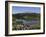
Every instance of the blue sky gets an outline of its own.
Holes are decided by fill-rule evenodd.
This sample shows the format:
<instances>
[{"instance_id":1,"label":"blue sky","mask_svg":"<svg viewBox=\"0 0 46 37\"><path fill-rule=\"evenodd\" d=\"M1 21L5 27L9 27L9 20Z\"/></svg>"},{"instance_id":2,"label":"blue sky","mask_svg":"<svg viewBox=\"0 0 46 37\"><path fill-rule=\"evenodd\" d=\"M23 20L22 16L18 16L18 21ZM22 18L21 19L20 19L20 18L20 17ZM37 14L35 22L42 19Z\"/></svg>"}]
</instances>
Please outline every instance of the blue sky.
<instances>
[{"instance_id":1,"label":"blue sky","mask_svg":"<svg viewBox=\"0 0 46 37\"><path fill-rule=\"evenodd\" d=\"M26 12L31 13L40 13L40 7L28 7L16 6L12 6L12 12L13 14L20 13L28 13Z\"/></svg>"}]
</instances>

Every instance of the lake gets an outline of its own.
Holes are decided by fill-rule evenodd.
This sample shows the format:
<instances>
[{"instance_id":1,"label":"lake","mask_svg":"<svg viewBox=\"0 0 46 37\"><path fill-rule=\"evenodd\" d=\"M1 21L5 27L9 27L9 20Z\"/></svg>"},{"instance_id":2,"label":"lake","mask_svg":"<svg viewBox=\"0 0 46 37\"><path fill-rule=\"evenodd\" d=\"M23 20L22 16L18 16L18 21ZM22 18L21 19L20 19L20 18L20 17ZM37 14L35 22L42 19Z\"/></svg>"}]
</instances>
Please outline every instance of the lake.
<instances>
[{"instance_id":1,"label":"lake","mask_svg":"<svg viewBox=\"0 0 46 37\"><path fill-rule=\"evenodd\" d=\"M26 25L29 24L27 25L31 24L29 25L39 24L39 20L33 20L35 19L30 20L26 20L20 19L16 19L16 21L20 22L24 22L22 23Z\"/></svg>"}]
</instances>

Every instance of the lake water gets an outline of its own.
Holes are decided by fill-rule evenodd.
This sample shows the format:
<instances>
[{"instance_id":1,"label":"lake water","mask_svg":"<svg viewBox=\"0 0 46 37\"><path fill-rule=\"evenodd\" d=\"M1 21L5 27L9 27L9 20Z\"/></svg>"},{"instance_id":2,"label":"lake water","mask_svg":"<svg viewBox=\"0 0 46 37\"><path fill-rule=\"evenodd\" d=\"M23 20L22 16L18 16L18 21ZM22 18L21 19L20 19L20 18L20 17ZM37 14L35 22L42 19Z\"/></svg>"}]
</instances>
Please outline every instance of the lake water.
<instances>
[{"instance_id":1,"label":"lake water","mask_svg":"<svg viewBox=\"0 0 46 37\"><path fill-rule=\"evenodd\" d=\"M39 24L39 20L33 20L35 19L31 20L28 20L16 19L16 21L23 22L23 24L28 25L30 25Z\"/></svg>"}]
</instances>

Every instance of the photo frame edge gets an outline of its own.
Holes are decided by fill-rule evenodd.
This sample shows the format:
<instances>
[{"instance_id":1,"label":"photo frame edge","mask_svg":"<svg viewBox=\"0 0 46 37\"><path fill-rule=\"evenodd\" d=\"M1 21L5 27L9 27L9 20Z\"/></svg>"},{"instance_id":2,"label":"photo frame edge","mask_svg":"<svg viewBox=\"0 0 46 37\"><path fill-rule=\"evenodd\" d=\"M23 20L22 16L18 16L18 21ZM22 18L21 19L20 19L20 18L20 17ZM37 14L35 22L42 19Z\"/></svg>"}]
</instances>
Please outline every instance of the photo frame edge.
<instances>
[{"instance_id":1,"label":"photo frame edge","mask_svg":"<svg viewBox=\"0 0 46 37\"><path fill-rule=\"evenodd\" d=\"M45 34L45 3L35 2L29 2L17 1L5 1L5 36L14 36L18 35L16 36L21 35L30 35L41 34ZM43 24L44 24L43 29L43 33L35 33L23 34L17 34L9 35L8 32L8 2L16 2L25 3L29 3L38 4L42 4L43 6L44 11L43 9L44 14L43 17L44 15L43 20L44 21Z\"/></svg>"}]
</instances>

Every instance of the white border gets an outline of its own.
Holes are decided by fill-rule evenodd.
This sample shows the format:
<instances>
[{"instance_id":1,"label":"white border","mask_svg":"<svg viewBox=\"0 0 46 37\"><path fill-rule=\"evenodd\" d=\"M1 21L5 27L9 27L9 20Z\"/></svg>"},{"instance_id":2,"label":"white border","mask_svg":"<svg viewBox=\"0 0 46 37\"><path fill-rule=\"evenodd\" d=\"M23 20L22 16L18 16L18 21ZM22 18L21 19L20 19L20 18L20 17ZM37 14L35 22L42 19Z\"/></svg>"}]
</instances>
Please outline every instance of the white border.
<instances>
[{"instance_id":1,"label":"white border","mask_svg":"<svg viewBox=\"0 0 46 37\"><path fill-rule=\"evenodd\" d=\"M8 13L9 17L9 34L20 34L31 33L37 33L41 32L42 34L43 30L43 5L39 4L40 5L34 4L27 4L15 3L9 3L9 8L8 6L9 10L8 8L9 12L8 11L9 15ZM29 7L40 7L41 9L41 24L40 22L41 26L41 29L39 30L24 30L12 31L12 6L18 6Z\"/></svg>"}]
</instances>

